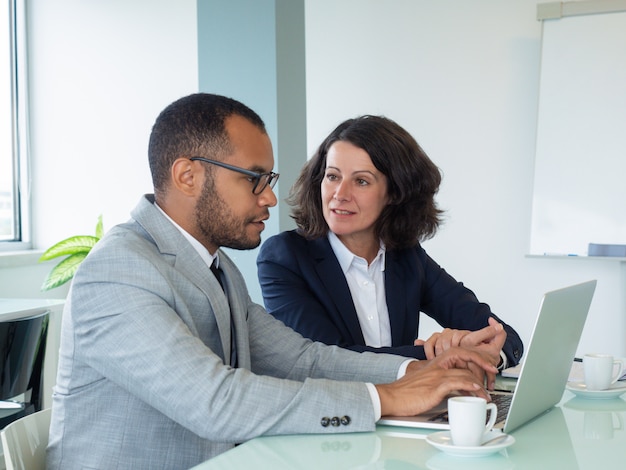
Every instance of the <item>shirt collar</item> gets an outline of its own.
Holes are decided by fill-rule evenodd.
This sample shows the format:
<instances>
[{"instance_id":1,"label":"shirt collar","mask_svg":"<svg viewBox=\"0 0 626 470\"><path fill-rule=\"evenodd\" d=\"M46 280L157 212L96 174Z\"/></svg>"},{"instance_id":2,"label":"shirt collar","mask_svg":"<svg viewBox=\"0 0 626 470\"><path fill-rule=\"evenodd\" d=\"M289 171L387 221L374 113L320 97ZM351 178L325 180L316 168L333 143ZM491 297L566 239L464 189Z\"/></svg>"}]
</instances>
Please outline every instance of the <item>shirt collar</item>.
<instances>
[{"instance_id":1,"label":"shirt collar","mask_svg":"<svg viewBox=\"0 0 626 470\"><path fill-rule=\"evenodd\" d=\"M215 259L216 261L216 267L219 267L219 258L217 252L213 255L197 240L180 226L155 202L154 205L179 231L188 241L192 246L198 253L205 263L210 267Z\"/></svg>"},{"instance_id":2,"label":"shirt collar","mask_svg":"<svg viewBox=\"0 0 626 470\"><path fill-rule=\"evenodd\" d=\"M355 259L364 260L350 251L333 232L329 231L327 237L334 253L344 274L347 273ZM381 240L379 250L372 264L375 264L380 257L380 263L381 271L384 271L385 261L385 255L386 251L384 243Z\"/></svg>"}]
</instances>

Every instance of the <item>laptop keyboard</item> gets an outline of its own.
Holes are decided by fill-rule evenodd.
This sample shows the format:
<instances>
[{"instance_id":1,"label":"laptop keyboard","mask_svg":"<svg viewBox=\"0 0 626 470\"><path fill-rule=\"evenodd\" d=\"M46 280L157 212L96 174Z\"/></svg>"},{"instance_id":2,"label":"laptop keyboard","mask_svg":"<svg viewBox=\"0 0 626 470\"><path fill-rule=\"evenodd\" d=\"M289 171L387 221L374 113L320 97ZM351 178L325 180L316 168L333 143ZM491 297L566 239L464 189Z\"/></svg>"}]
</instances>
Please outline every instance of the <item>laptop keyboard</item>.
<instances>
[{"instance_id":1,"label":"laptop keyboard","mask_svg":"<svg viewBox=\"0 0 626 470\"><path fill-rule=\"evenodd\" d=\"M493 393L491 396L492 400L497 406L497 417L495 423L498 423L505 420L509 410L510 405L512 398L512 394ZM448 411L443 412L430 418L428 421L438 423L448 423Z\"/></svg>"},{"instance_id":2,"label":"laptop keyboard","mask_svg":"<svg viewBox=\"0 0 626 470\"><path fill-rule=\"evenodd\" d=\"M448 413L449 412L445 411L428 419L429 422L440 423L448 423Z\"/></svg>"},{"instance_id":3,"label":"laptop keyboard","mask_svg":"<svg viewBox=\"0 0 626 470\"><path fill-rule=\"evenodd\" d=\"M509 410L513 394L491 394L492 402L497 405L497 417L495 423L501 422L505 420Z\"/></svg>"}]
</instances>

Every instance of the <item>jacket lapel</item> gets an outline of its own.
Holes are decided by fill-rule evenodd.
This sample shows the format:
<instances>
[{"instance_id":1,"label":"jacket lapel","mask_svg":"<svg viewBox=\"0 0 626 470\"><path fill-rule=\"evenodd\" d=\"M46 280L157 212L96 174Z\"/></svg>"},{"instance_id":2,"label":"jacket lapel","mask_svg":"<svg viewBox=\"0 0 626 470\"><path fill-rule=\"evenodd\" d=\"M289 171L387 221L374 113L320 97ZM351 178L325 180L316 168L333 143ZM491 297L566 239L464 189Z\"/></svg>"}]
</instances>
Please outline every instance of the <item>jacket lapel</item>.
<instances>
[{"instance_id":1,"label":"jacket lapel","mask_svg":"<svg viewBox=\"0 0 626 470\"><path fill-rule=\"evenodd\" d=\"M343 321L345 325L344 336L352 338L352 342L361 345L365 345L365 341L363 336L350 290L342 270L326 237L321 237L309 242L309 248L312 256L316 261L315 268L318 275L336 309L332 314Z\"/></svg>"},{"instance_id":2,"label":"jacket lapel","mask_svg":"<svg viewBox=\"0 0 626 470\"><path fill-rule=\"evenodd\" d=\"M206 264L195 250L179 231L154 205L154 199L152 195L145 195L133 212L132 216L154 240L161 254L171 256L173 265L181 272L197 287L204 293L210 305L216 320L223 349L222 356L228 365L230 361L231 327L230 322L230 309L228 301L219 283ZM220 351L214 351L217 355Z\"/></svg>"},{"instance_id":3,"label":"jacket lapel","mask_svg":"<svg viewBox=\"0 0 626 470\"><path fill-rule=\"evenodd\" d=\"M176 259L176 266L182 269L188 276L190 281L200 289L206 297L211 307L213 313L216 319L223 351L224 364L230 364L231 348L231 316L229 302L226 295L227 289L227 279L225 275L224 280L225 290L223 290L219 283L206 264L197 254L194 248L185 241L186 245L193 252L188 257L186 253L180 252Z\"/></svg>"},{"instance_id":4,"label":"jacket lapel","mask_svg":"<svg viewBox=\"0 0 626 470\"><path fill-rule=\"evenodd\" d=\"M237 366L249 369L251 368L250 351L248 339L248 325L247 321L248 303L247 287L241 273L229 257L221 250L219 250L220 264L223 274L224 286L228 299L229 316L228 321L232 318L234 329L233 333L237 355ZM247 295L240 295L244 293Z\"/></svg>"},{"instance_id":5,"label":"jacket lapel","mask_svg":"<svg viewBox=\"0 0 626 470\"><path fill-rule=\"evenodd\" d=\"M397 346L411 343L416 338L419 321L419 295L418 274L414 267L412 250L388 250L386 254L385 273L385 281L386 301L389 314L392 337L392 345Z\"/></svg>"}]
</instances>

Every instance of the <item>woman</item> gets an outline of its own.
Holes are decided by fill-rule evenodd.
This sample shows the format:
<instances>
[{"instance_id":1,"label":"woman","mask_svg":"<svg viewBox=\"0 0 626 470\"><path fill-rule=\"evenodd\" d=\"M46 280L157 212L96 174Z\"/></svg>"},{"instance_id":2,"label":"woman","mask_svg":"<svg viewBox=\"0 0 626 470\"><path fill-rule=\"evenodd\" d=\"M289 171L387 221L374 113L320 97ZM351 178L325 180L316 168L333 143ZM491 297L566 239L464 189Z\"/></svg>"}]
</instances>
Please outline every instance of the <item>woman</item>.
<instances>
[{"instance_id":1,"label":"woman","mask_svg":"<svg viewBox=\"0 0 626 470\"><path fill-rule=\"evenodd\" d=\"M452 277L425 253L419 242L433 237L440 223L441 213L434 200L441 180L440 172L411 135L392 120L378 116L362 116L342 123L323 141L313 158L307 162L293 188L288 201L294 207L292 214L299 228L270 238L262 245L257 262L259 278L267 311L303 335L312 339L354 350L392 353L422 359L431 358L451 346L478 346L489 351L494 363L501 368L518 364L524 347L517 333L507 325L499 333L487 334L490 327L497 331L499 320L486 304L479 302L474 293ZM417 339L420 312L424 312L446 329L424 341Z\"/></svg>"}]
</instances>

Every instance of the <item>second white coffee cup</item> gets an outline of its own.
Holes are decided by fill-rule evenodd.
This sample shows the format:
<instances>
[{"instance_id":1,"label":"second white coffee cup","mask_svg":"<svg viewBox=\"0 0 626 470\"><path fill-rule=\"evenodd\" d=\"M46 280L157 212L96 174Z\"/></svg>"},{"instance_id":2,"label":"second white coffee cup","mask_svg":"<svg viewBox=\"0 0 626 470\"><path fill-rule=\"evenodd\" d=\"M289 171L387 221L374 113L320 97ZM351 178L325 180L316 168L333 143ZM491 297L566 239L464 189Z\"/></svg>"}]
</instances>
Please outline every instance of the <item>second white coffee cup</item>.
<instances>
[{"instance_id":1,"label":"second white coffee cup","mask_svg":"<svg viewBox=\"0 0 626 470\"><path fill-rule=\"evenodd\" d=\"M477 446L482 443L483 435L493 428L497 415L497 406L493 403L487 403L485 399L479 397L460 396L448 398L448 413L450 425L450 431L453 445L458 446ZM489 418L487 422L487 414L489 411Z\"/></svg>"},{"instance_id":2,"label":"second white coffee cup","mask_svg":"<svg viewBox=\"0 0 626 470\"><path fill-rule=\"evenodd\" d=\"M624 365L621 360L616 360L610 355L606 354L590 353L583 356L583 366L586 389L595 391L608 389L611 385L617 381L622 374Z\"/></svg>"}]
</instances>

